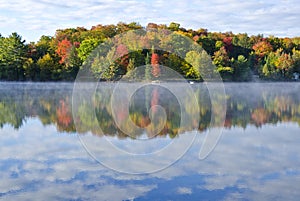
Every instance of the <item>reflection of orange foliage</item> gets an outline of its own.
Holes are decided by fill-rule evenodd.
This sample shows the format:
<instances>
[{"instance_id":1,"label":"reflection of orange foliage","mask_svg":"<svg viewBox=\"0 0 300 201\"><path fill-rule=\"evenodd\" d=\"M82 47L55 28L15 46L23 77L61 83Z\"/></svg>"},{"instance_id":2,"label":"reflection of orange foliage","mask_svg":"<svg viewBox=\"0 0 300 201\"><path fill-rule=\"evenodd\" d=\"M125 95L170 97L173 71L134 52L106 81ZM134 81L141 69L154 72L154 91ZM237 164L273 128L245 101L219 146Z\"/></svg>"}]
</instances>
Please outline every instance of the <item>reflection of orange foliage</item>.
<instances>
[{"instance_id":1,"label":"reflection of orange foliage","mask_svg":"<svg viewBox=\"0 0 300 201\"><path fill-rule=\"evenodd\" d=\"M224 127L227 128L231 128L232 127L232 123L231 120L226 118L224 123Z\"/></svg>"},{"instance_id":2,"label":"reflection of orange foliage","mask_svg":"<svg viewBox=\"0 0 300 201\"><path fill-rule=\"evenodd\" d=\"M154 77L158 77L160 73L160 68L158 64L156 65L152 65L153 69L152 67L152 74Z\"/></svg>"},{"instance_id":3,"label":"reflection of orange foliage","mask_svg":"<svg viewBox=\"0 0 300 201\"><path fill-rule=\"evenodd\" d=\"M142 128L146 128L151 122L149 117L147 116L142 116L137 119L139 121L135 123L137 124L135 125L137 125Z\"/></svg>"},{"instance_id":4,"label":"reflection of orange foliage","mask_svg":"<svg viewBox=\"0 0 300 201\"><path fill-rule=\"evenodd\" d=\"M62 125L67 127L68 126L72 123L72 118L70 110L66 102L64 101L66 100L60 100L60 105L57 109L56 111L58 122L58 124Z\"/></svg>"},{"instance_id":5,"label":"reflection of orange foliage","mask_svg":"<svg viewBox=\"0 0 300 201\"><path fill-rule=\"evenodd\" d=\"M270 115L269 114L264 108L259 108L255 109L252 113L251 117L254 122L258 125L261 125L267 122L269 118Z\"/></svg>"},{"instance_id":6,"label":"reflection of orange foliage","mask_svg":"<svg viewBox=\"0 0 300 201\"><path fill-rule=\"evenodd\" d=\"M158 105L158 96L159 98L158 90L156 87L152 92L151 107L157 105ZM154 107L153 111L155 114L156 110L155 107Z\"/></svg>"},{"instance_id":7,"label":"reflection of orange foliage","mask_svg":"<svg viewBox=\"0 0 300 201\"><path fill-rule=\"evenodd\" d=\"M125 107L119 106L119 108L117 108L118 113L117 114L117 118L118 122L123 122L128 119L126 118L128 115L128 110L125 109Z\"/></svg>"}]
</instances>

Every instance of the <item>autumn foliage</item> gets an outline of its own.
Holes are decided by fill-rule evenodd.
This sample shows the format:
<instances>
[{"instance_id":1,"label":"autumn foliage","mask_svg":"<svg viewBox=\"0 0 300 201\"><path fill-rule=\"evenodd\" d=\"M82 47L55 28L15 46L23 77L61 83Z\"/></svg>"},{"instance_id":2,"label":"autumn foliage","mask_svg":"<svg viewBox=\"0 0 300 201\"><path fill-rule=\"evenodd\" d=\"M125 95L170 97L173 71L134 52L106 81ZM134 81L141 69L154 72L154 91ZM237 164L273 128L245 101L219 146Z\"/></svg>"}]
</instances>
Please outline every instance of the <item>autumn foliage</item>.
<instances>
[{"instance_id":1,"label":"autumn foliage","mask_svg":"<svg viewBox=\"0 0 300 201\"><path fill-rule=\"evenodd\" d=\"M61 64L65 63L66 62L70 52L72 45L72 44L69 40L65 38L66 39L64 39L58 43L58 44L56 52L61 59L59 62Z\"/></svg>"},{"instance_id":2,"label":"autumn foliage","mask_svg":"<svg viewBox=\"0 0 300 201\"><path fill-rule=\"evenodd\" d=\"M82 27L62 29L57 30L54 36L42 36L39 41L27 44L16 32L7 37L0 36L0 81L46 81L75 80L78 72L86 61L91 59L90 55L95 57L91 67L93 76L102 80L112 81L120 79L127 74L134 68L141 66L146 66L144 77L140 76L140 79L150 80L153 78L157 79L162 74L160 65L167 66L180 73L184 78L202 81L201 73L214 71L219 73L223 80L232 81L250 81L254 78L283 81L295 79L300 71L300 37L288 38L281 38L273 36L265 37L261 34L249 36L245 33L241 34L235 34L231 32L210 32L206 29L202 28L195 30L182 28L178 23L173 22L169 25L150 23L144 28L137 23L123 23L93 26L90 30ZM192 49L179 56L153 48L159 45L166 48L177 49L187 45L181 42L180 36L190 39L193 44L201 46L208 55L202 54L200 59L198 59L203 72L196 72L186 59L194 60L194 58L184 56L191 55ZM113 42L113 47L100 49L101 45L107 43ZM108 60L109 69L102 69L103 60ZM135 32L126 32L143 28L144 34L135 34ZM214 69L210 70L205 69L212 64ZM124 38L118 34L126 33Z\"/></svg>"},{"instance_id":3,"label":"autumn foliage","mask_svg":"<svg viewBox=\"0 0 300 201\"><path fill-rule=\"evenodd\" d=\"M159 59L159 55L157 53L153 53L151 57L152 74L154 77L158 77L160 74Z\"/></svg>"},{"instance_id":4,"label":"autumn foliage","mask_svg":"<svg viewBox=\"0 0 300 201\"><path fill-rule=\"evenodd\" d=\"M253 45L253 47L252 47L255 52L256 56L257 54L259 58L262 58L272 51L273 49L272 45L267 41L265 40L263 40Z\"/></svg>"},{"instance_id":5,"label":"autumn foliage","mask_svg":"<svg viewBox=\"0 0 300 201\"><path fill-rule=\"evenodd\" d=\"M121 44L117 46L116 51L116 57L118 60L120 65L124 66L125 68L128 64L128 52L129 54L127 46L123 44Z\"/></svg>"},{"instance_id":6,"label":"autumn foliage","mask_svg":"<svg viewBox=\"0 0 300 201\"><path fill-rule=\"evenodd\" d=\"M233 50L232 37L225 37L223 40L223 42L225 46L226 51L229 52Z\"/></svg>"}]
</instances>

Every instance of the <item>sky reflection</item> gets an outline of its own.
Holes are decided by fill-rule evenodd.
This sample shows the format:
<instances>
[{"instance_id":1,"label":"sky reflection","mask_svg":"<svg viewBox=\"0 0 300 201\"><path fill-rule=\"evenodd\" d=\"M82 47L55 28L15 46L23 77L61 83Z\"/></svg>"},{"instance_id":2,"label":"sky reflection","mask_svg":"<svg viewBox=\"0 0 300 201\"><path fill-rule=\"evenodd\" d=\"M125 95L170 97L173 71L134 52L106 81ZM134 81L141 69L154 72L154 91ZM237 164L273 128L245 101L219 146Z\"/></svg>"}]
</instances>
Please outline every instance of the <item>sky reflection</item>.
<instances>
[{"instance_id":1,"label":"sky reflection","mask_svg":"<svg viewBox=\"0 0 300 201\"><path fill-rule=\"evenodd\" d=\"M204 160L198 160L198 153L205 134L199 135L192 147L184 157L172 166L155 174L133 175L117 173L104 167L92 159L82 147L76 135L56 132L55 126L44 126L37 118L30 118L21 129L15 130L8 126L1 128L0 176L1 180L0 189L0 196L6 200L28 200L32 199L39 200L46 198L50 200L150 200L196 200L200 198L212 200L258 200L280 200L284 199L295 200L300 196L297 185L300 181L299 134L299 125L292 123L285 123L274 125L265 125L260 128L249 126L245 129L239 128L226 129L216 148L209 157ZM142 167L143 163L133 164ZM109 158L118 156L106 156Z\"/></svg>"}]
</instances>

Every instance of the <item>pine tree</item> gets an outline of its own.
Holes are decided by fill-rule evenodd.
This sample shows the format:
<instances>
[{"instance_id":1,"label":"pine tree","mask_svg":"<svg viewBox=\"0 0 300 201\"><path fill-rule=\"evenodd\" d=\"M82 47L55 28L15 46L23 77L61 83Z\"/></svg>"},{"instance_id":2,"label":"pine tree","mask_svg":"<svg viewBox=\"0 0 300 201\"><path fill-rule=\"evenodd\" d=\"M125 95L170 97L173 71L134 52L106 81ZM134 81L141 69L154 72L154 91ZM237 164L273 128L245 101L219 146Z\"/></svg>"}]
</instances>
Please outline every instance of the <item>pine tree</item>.
<instances>
[{"instance_id":1,"label":"pine tree","mask_svg":"<svg viewBox=\"0 0 300 201\"><path fill-rule=\"evenodd\" d=\"M145 65L146 63L145 68L145 80L149 81L150 80L152 79L151 68L150 61L150 57L148 51L145 59Z\"/></svg>"}]
</instances>

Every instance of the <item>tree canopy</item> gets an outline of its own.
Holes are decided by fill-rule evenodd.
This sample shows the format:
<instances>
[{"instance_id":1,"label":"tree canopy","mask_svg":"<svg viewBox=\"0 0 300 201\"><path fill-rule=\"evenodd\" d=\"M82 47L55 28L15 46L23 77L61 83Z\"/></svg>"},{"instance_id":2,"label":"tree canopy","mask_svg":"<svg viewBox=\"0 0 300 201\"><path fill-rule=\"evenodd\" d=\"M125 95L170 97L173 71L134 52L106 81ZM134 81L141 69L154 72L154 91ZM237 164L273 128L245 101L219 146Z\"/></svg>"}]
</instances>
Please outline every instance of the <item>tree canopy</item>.
<instances>
[{"instance_id":1,"label":"tree canopy","mask_svg":"<svg viewBox=\"0 0 300 201\"><path fill-rule=\"evenodd\" d=\"M171 52L152 50L153 40L167 47L169 43L167 38L150 38L146 36L138 39L149 48L129 53L127 47L120 43L110 54L112 62L108 64L109 69L99 69L96 64L103 61L100 54L95 56L92 70L95 76L103 80L117 80L139 66L145 66L145 77L157 77L160 72L159 65L165 65L177 71L186 78L201 81L203 80L201 76L206 70L205 65L215 64L215 72L219 72L224 81L251 81L254 74L262 79L278 81L293 80L293 73L300 73L300 37L288 38L281 38L273 36L264 37L263 35L249 36L245 33L235 34L231 32L210 32L202 27L196 30L182 28L179 23L172 22L168 25L149 23L145 28L135 22L128 24L121 22L116 25L96 25L89 30L82 27L63 29L58 29L54 36L41 36L39 41L28 43L17 33L13 33L7 37L0 36L0 80L11 81L49 81L74 80L80 67L87 62L89 56L96 47L99 52L108 51L98 46L113 37L131 30L143 29L147 31L155 29L166 29L175 34L172 39L179 48L187 44L180 36L188 37L203 48L207 54L199 55L192 51L186 52L183 58ZM131 44L131 49L136 49L140 44ZM114 54L121 56L114 60ZM210 64L207 57L211 57Z\"/></svg>"}]
</instances>

